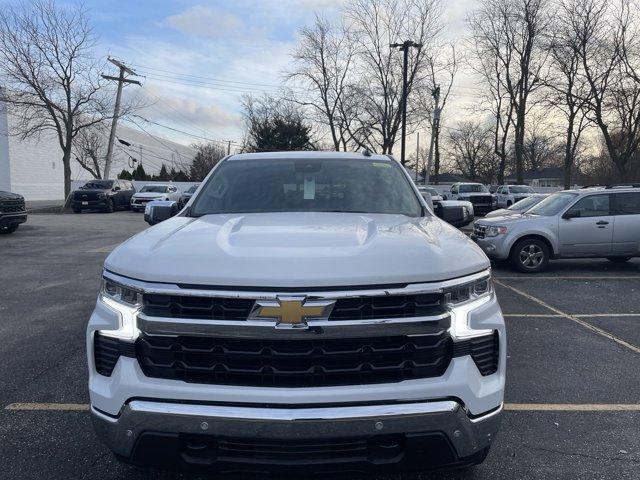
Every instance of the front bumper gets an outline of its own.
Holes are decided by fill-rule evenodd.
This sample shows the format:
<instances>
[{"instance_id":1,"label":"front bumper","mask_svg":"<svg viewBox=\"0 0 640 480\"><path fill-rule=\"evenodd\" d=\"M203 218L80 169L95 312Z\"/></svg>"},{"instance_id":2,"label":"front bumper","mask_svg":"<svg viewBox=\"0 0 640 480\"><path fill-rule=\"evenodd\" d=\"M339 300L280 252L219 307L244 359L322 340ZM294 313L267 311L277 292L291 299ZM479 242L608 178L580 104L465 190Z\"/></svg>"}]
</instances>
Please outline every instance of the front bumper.
<instances>
[{"instance_id":1,"label":"front bumper","mask_svg":"<svg viewBox=\"0 0 640 480\"><path fill-rule=\"evenodd\" d=\"M510 249L510 245L508 242L506 235L501 235L494 237L489 237L479 238L474 234L471 235L471 239L476 242L488 257L496 259L506 259L509 257Z\"/></svg>"},{"instance_id":2,"label":"front bumper","mask_svg":"<svg viewBox=\"0 0 640 480\"><path fill-rule=\"evenodd\" d=\"M0 214L0 227L10 227L24 223L27 221L27 216L26 211L25 213L11 214Z\"/></svg>"},{"instance_id":3,"label":"front bumper","mask_svg":"<svg viewBox=\"0 0 640 480\"><path fill-rule=\"evenodd\" d=\"M308 408L254 407L176 403L142 400L133 400L126 404L118 416L112 417L92 407L92 418L98 437L121 458L132 463L151 464L161 467L187 469L200 466L219 471L242 464L263 465L270 470L279 466L314 467L333 463L356 464L363 468L388 466L394 469L431 468L475 463L491 444L498 430L501 418L501 406L480 417L472 418L460 403L450 400L392 404ZM243 442L267 445L258 450L254 447L248 451L241 448L230 449L229 445L247 445ZM303 452L310 440L313 452ZM362 448L351 447L351 453L346 445L359 443ZM319 452L325 452L326 458L318 458Z\"/></svg>"},{"instance_id":4,"label":"front bumper","mask_svg":"<svg viewBox=\"0 0 640 480\"><path fill-rule=\"evenodd\" d=\"M71 205L73 209L81 209L79 210L85 209L89 210L102 209L106 209L108 205L108 198L101 198L103 199L91 200L72 200Z\"/></svg>"}]
</instances>

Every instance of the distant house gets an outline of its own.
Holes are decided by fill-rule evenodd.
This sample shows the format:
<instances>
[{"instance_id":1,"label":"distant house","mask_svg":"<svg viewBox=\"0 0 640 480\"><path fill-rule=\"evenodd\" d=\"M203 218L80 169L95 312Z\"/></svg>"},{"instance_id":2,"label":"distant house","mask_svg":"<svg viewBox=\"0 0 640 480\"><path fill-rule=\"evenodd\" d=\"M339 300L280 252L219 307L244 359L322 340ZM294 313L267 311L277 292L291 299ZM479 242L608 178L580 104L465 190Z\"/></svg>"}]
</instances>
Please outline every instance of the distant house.
<instances>
[{"instance_id":1,"label":"distant house","mask_svg":"<svg viewBox=\"0 0 640 480\"><path fill-rule=\"evenodd\" d=\"M524 183L534 188L539 187L564 187L564 169L561 167L548 167L537 171L528 171L523 173L523 177ZM505 178L506 183L512 184L517 182L517 178L516 175L510 175Z\"/></svg>"}]
</instances>

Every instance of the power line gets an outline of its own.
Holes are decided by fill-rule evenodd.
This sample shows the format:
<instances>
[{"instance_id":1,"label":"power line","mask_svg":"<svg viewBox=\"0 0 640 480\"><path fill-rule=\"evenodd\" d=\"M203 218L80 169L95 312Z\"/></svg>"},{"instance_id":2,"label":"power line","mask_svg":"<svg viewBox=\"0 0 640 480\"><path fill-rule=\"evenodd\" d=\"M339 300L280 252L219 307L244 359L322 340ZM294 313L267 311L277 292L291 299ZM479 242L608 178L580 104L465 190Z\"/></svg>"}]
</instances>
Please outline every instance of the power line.
<instances>
[{"instance_id":1,"label":"power line","mask_svg":"<svg viewBox=\"0 0 640 480\"><path fill-rule=\"evenodd\" d=\"M235 145L241 145L238 142L230 140L221 140L213 139L198 135L194 134L166 125L148 119L136 114L131 115L132 116L139 118L144 121L151 124L156 125L169 130L203 140L222 144L226 146L230 142Z\"/></svg>"}]
</instances>

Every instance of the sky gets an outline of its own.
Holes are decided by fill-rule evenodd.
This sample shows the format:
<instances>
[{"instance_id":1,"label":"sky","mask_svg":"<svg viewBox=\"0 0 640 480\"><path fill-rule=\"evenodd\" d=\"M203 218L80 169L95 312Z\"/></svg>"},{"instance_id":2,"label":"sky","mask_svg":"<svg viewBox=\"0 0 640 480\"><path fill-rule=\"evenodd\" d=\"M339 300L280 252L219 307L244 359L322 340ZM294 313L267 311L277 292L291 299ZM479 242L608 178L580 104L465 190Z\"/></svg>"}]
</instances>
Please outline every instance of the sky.
<instances>
[{"instance_id":1,"label":"sky","mask_svg":"<svg viewBox=\"0 0 640 480\"><path fill-rule=\"evenodd\" d=\"M126 86L125 95L143 94L150 105L138 114L156 124L135 118L143 127L154 133L186 145L206 140L233 141L232 148L242 139L240 98L243 93L275 92L282 83L285 71L290 67L290 54L295 45L297 32L301 27L312 23L316 11L330 18L338 16L344 0L236 0L232 1L144 0L90 0L86 2L91 20L100 39L97 54L118 58L132 67L142 78L143 87ZM452 38L458 38L464 27L464 17L476 0L446 0L445 5L446 32ZM472 87L462 74L456 88L457 100L453 108L462 109L473 97Z\"/></svg>"}]
</instances>

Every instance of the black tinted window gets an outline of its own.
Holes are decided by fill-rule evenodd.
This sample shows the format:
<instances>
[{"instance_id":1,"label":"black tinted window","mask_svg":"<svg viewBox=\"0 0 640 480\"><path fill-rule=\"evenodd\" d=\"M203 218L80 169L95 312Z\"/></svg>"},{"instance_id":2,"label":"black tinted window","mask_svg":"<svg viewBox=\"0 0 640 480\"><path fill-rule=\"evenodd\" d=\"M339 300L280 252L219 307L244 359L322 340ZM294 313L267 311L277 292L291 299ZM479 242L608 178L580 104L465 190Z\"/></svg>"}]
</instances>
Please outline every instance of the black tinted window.
<instances>
[{"instance_id":1,"label":"black tinted window","mask_svg":"<svg viewBox=\"0 0 640 480\"><path fill-rule=\"evenodd\" d=\"M570 208L569 212L579 212L581 217L589 217L606 216L610 215L610 199L609 195L591 195L579 200L574 206Z\"/></svg>"},{"instance_id":2,"label":"black tinted window","mask_svg":"<svg viewBox=\"0 0 640 480\"><path fill-rule=\"evenodd\" d=\"M633 215L640 214L640 193L622 193L614 195L616 210L616 215Z\"/></svg>"},{"instance_id":3,"label":"black tinted window","mask_svg":"<svg viewBox=\"0 0 640 480\"><path fill-rule=\"evenodd\" d=\"M397 165L389 161L375 161L328 159L296 160L250 160L228 161L222 164L204 186L193 205L192 215L223 213L284 212L329 212L396 213L419 217L421 213L421 206L408 181Z\"/></svg>"}]
</instances>

